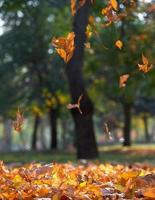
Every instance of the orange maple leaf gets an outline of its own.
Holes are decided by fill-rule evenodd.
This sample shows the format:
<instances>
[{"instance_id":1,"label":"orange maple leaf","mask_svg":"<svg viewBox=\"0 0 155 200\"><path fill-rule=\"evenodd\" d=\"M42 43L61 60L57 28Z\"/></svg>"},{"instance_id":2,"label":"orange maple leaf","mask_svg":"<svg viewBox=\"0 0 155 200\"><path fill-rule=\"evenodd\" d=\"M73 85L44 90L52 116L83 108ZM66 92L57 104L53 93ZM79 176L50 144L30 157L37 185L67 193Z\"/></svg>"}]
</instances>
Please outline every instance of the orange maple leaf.
<instances>
[{"instance_id":1,"label":"orange maple leaf","mask_svg":"<svg viewBox=\"0 0 155 200\"><path fill-rule=\"evenodd\" d=\"M13 121L13 127L16 132L21 132L24 122L24 120L23 113L18 109L16 113L16 119L17 120Z\"/></svg>"},{"instance_id":2,"label":"orange maple leaf","mask_svg":"<svg viewBox=\"0 0 155 200\"><path fill-rule=\"evenodd\" d=\"M149 63L149 62L147 58L142 54L142 63L144 64L138 64L139 70L140 71L145 72L143 73L148 73L153 67L152 63L150 66Z\"/></svg>"},{"instance_id":3,"label":"orange maple leaf","mask_svg":"<svg viewBox=\"0 0 155 200\"><path fill-rule=\"evenodd\" d=\"M130 76L129 74L123 74L125 75L121 75L119 81L119 87L121 88L126 86L126 83L128 79Z\"/></svg>"},{"instance_id":4,"label":"orange maple leaf","mask_svg":"<svg viewBox=\"0 0 155 200\"><path fill-rule=\"evenodd\" d=\"M101 26L106 27L110 25L115 22L119 21L120 19L126 16L126 14L122 12L123 13L118 14L116 13L116 9L114 9L114 5L110 4L112 3L110 1L109 3L106 7L102 9L101 14L102 12L102 16L103 14L107 19L106 23Z\"/></svg>"},{"instance_id":5,"label":"orange maple leaf","mask_svg":"<svg viewBox=\"0 0 155 200\"><path fill-rule=\"evenodd\" d=\"M117 0L110 0L110 2L112 6L112 7L114 10L118 10L118 4Z\"/></svg>"},{"instance_id":6,"label":"orange maple leaf","mask_svg":"<svg viewBox=\"0 0 155 200\"><path fill-rule=\"evenodd\" d=\"M71 34L70 32L66 38L65 37L53 38L52 43L52 44L55 48L57 52L60 56L61 57L63 58L66 63L70 60L73 54L75 48L74 45L74 40L75 36L74 32L71 32Z\"/></svg>"},{"instance_id":7,"label":"orange maple leaf","mask_svg":"<svg viewBox=\"0 0 155 200\"><path fill-rule=\"evenodd\" d=\"M72 16L74 16L76 12L76 0L71 0L71 4L70 2L71 8L71 12Z\"/></svg>"}]
</instances>

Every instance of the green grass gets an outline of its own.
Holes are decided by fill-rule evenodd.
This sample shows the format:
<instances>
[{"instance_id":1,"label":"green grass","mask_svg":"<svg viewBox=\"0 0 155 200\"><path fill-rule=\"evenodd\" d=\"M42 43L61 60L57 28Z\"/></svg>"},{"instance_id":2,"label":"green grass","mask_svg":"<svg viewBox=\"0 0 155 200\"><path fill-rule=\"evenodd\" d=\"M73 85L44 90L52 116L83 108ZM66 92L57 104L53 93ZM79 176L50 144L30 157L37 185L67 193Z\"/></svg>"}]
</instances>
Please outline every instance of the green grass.
<instances>
[{"instance_id":1,"label":"green grass","mask_svg":"<svg viewBox=\"0 0 155 200\"><path fill-rule=\"evenodd\" d=\"M155 145L133 145L132 147L128 148L124 148L119 145L114 145L112 146L107 146L101 147L99 148L100 154L100 159L98 159L102 162L119 163L124 163L143 162L147 162L155 165ZM70 161L75 162L76 160L76 156L72 153L57 152L53 152L47 151L49 152L45 152L25 151L27 152L22 152L4 153L0 153L0 160L2 160L6 163L10 163L19 162L23 163L32 162L41 162L45 163L58 162L66 162Z\"/></svg>"}]
</instances>

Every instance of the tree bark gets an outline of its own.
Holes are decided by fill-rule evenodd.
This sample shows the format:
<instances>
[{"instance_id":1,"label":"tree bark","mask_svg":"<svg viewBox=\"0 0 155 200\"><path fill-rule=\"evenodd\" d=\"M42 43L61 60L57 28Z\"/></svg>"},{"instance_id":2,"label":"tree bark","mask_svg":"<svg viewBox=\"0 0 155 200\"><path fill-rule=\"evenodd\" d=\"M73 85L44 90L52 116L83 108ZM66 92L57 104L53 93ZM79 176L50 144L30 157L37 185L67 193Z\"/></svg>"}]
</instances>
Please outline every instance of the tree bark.
<instances>
[{"instance_id":1,"label":"tree bark","mask_svg":"<svg viewBox=\"0 0 155 200\"><path fill-rule=\"evenodd\" d=\"M51 140L50 146L51 150L56 150L58 148L57 133L57 123L58 113L58 109L56 108L50 108L49 113L50 124Z\"/></svg>"},{"instance_id":2,"label":"tree bark","mask_svg":"<svg viewBox=\"0 0 155 200\"><path fill-rule=\"evenodd\" d=\"M145 134L145 140L148 144L150 141L150 137L148 129L148 118L145 114L143 117L144 128Z\"/></svg>"},{"instance_id":3,"label":"tree bark","mask_svg":"<svg viewBox=\"0 0 155 200\"><path fill-rule=\"evenodd\" d=\"M124 141L123 146L131 146L131 104L124 103L126 104L123 105L124 113Z\"/></svg>"},{"instance_id":4,"label":"tree bark","mask_svg":"<svg viewBox=\"0 0 155 200\"><path fill-rule=\"evenodd\" d=\"M81 115L76 109L72 110L72 113L73 119L75 123L75 129L77 141L76 140L77 148L77 158L80 159L93 159L98 157L97 145L96 144L94 129L93 124L93 109L94 111L93 105L86 91L84 82L82 74L83 63L84 53L84 46L86 39L86 35L85 33L88 22L89 11L91 4L91 0L86 0L85 4L80 8L77 11L74 17L73 26L73 30L75 34L75 48L74 53L71 59L68 63L66 68L66 72L69 84L70 93L72 98L72 101L75 103L80 95L83 94L83 98L81 102L81 107L83 114Z\"/></svg>"},{"instance_id":5,"label":"tree bark","mask_svg":"<svg viewBox=\"0 0 155 200\"><path fill-rule=\"evenodd\" d=\"M36 150L37 148L37 134L40 120L40 118L37 113L35 116L34 123L34 125L32 137L32 150Z\"/></svg>"},{"instance_id":6,"label":"tree bark","mask_svg":"<svg viewBox=\"0 0 155 200\"><path fill-rule=\"evenodd\" d=\"M11 119L4 119L4 123L3 121L4 127L4 134L5 148L6 151L11 151L12 141L12 123Z\"/></svg>"}]
</instances>

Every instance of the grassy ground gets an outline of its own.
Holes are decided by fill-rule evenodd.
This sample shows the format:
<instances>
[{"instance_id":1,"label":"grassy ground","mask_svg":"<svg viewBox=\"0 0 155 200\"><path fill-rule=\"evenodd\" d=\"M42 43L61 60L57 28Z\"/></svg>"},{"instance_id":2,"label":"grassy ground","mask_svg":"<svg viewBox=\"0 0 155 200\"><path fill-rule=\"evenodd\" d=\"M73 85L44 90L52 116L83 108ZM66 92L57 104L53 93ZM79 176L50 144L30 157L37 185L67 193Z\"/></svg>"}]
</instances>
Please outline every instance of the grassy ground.
<instances>
[{"instance_id":1,"label":"grassy ground","mask_svg":"<svg viewBox=\"0 0 155 200\"><path fill-rule=\"evenodd\" d=\"M117 163L117 162L121 163L146 162L147 162L155 165L155 145L133 145L132 147L128 148L122 148L122 147L118 145L115 145L111 146L107 146L101 147L99 148L100 154L100 161L103 162ZM47 163L54 162L59 162L76 161L76 159L75 155L71 153L57 152L30 152L26 151L28 152L24 152L4 153L0 153L0 160L2 160L7 163L18 162L26 163L27 162L37 162L39 161Z\"/></svg>"}]
</instances>

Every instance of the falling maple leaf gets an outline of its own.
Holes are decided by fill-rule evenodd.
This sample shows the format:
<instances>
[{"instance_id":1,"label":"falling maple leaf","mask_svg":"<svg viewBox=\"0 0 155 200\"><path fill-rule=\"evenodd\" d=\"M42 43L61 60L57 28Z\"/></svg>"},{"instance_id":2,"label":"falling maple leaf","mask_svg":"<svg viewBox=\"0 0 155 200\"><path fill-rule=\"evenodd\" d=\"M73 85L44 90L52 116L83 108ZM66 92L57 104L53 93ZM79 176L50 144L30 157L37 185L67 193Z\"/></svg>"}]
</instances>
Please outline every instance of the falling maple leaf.
<instances>
[{"instance_id":1,"label":"falling maple leaf","mask_svg":"<svg viewBox=\"0 0 155 200\"><path fill-rule=\"evenodd\" d=\"M67 105L67 109L72 109L77 108L79 111L81 115L82 113L80 106L80 105L83 95L80 95L76 104L69 104Z\"/></svg>"},{"instance_id":2,"label":"falling maple leaf","mask_svg":"<svg viewBox=\"0 0 155 200\"><path fill-rule=\"evenodd\" d=\"M74 16L76 12L76 0L71 0L71 4L70 2L71 8L71 12L72 16Z\"/></svg>"},{"instance_id":3,"label":"falling maple leaf","mask_svg":"<svg viewBox=\"0 0 155 200\"><path fill-rule=\"evenodd\" d=\"M52 44L55 48L57 52L60 56L61 57L63 58L66 63L70 60L73 54L75 46L74 48L74 40L75 36L74 32L70 32L72 33L69 33L67 37L53 38L52 43Z\"/></svg>"},{"instance_id":4,"label":"falling maple leaf","mask_svg":"<svg viewBox=\"0 0 155 200\"><path fill-rule=\"evenodd\" d=\"M144 73L148 73L153 67L152 63L150 66L149 63L149 62L147 58L142 54L142 63L144 64L138 64L139 70L139 71L143 71Z\"/></svg>"},{"instance_id":5,"label":"falling maple leaf","mask_svg":"<svg viewBox=\"0 0 155 200\"><path fill-rule=\"evenodd\" d=\"M17 120L13 121L13 127L16 132L21 132L24 122L24 120L23 113L18 109L16 113L16 119Z\"/></svg>"},{"instance_id":6,"label":"falling maple leaf","mask_svg":"<svg viewBox=\"0 0 155 200\"><path fill-rule=\"evenodd\" d=\"M117 0L110 0L110 2L112 6L112 7L114 10L118 10L118 4Z\"/></svg>"},{"instance_id":7,"label":"falling maple leaf","mask_svg":"<svg viewBox=\"0 0 155 200\"><path fill-rule=\"evenodd\" d=\"M117 40L115 43L115 46L120 49L122 49L123 45L123 42L121 40Z\"/></svg>"},{"instance_id":8,"label":"falling maple leaf","mask_svg":"<svg viewBox=\"0 0 155 200\"><path fill-rule=\"evenodd\" d=\"M107 18L107 22L102 26L105 27L106 27L110 25L114 22L118 20L119 20L118 14L117 16L115 12L113 12L113 9L111 4L108 5L108 6L102 9L102 15L103 15Z\"/></svg>"},{"instance_id":9,"label":"falling maple leaf","mask_svg":"<svg viewBox=\"0 0 155 200\"><path fill-rule=\"evenodd\" d=\"M110 3L104 8L103 8L101 12L102 14L103 15L107 18L106 23L101 26L106 27L112 24L113 23L118 21L126 16L126 13L124 12L118 14L114 9L111 3Z\"/></svg>"},{"instance_id":10,"label":"falling maple leaf","mask_svg":"<svg viewBox=\"0 0 155 200\"><path fill-rule=\"evenodd\" d=\"M106 135L107 135L109 140L113 140L113 138L110 130L109 129L108 124L106 123L104 123L104 131Z\"/></svg>"},{"instance_id":11,"label":"falling maple leaf","mask_svg":"<svg viewBox=\"0 0 155 200\"><path fill-rule=\"evenodd\" d=\"M121 88L126 86L126 83L130 75L128 74L123 74L125 75L121 75L119 81L119 87Z\"/></svg>"}]
</instances>

